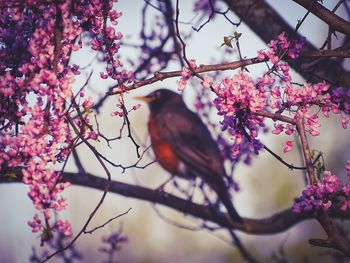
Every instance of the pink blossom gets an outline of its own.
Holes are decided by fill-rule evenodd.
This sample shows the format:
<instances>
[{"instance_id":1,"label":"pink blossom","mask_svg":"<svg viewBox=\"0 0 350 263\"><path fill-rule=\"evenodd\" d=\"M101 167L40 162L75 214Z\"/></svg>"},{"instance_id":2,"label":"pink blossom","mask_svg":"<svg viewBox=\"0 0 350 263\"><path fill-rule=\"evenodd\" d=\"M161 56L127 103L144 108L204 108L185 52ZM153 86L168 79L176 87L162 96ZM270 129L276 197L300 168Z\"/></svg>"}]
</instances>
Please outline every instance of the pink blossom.
<instances>
[{"instance_id":1,"label":"pink blossom","mask_svg":"<svg viewBox=\"0 0 350 263\"><path fill-rule=\"evenodd\" d=\"M72 235L72 231L71 226L67 220L63 221L64 220L58 220L53 227L53 229L57 229L58 232L63 234L64 235L68 237Z\"/></svg>"},{"instance_id":2,"label":"pink blossom","mask_svg":"<svg viewBox=\"0 0 350 263\"><path fill-rule=\"evenodd\" d=\"M192 75L193 74L192 71L196 68L196 64L195 60L189 60L189 67L185 67L182 69L181 76L182 76L180 80L178 82L177 80L178 87L178 91L183 91L186 86L188 81Z\"/></svg>"},{"instance_id":3,"label":"pink blossom","mask_svg":"<svg viewBox=\"0 0 350 263\"><path fill-rule=\"evenodd\" d=\"M345 130L348 126L348 124L350 120L348 117L342 117L341 120L342 126Z\"/></svg>"},{"instance_id":4,"label":"pink blossom","mask_svg":"<svg viewBox=\"0 0 350 263\"><path fill-rule=\"evenodd\" d=\"M281 133L282 131L283 133L284 127L282 124L274 124L275 130L272 131L272 133L277 135Z\"/></svg>"},{"instance_id":5,"label":"pink blossom","mask_svg":"<svg viewBox=\"0 0 350 263\"><path fill-rule=\"evenodd\" d=\"M347 160L347 162L345 168L347 172L347 176L350 177L350 160Z\"/></svg>"},{"instance_id":6,"label":"pink blossom","mask_svg":"<svg viewBox=\"0 0 350 263\"><path fill-rule=\"evenodd\" d=\"M90 95L82 104L82 106L86 111L89 107L90 109L94 104L93 99Z\"/></svg>"},{"instance_id":7,"label":"pink blossom","mask_svg":"<svg viewBox=\"0 0 350 263\"><path fill-rule=\"evenodd\" d=\"M290 124L287 124L286 128L287 126L287 128L285 132L287 135L291 135L294 131L295 130L295 126Z\"/></svg>"},{"instance_id":8,"label":"pink blossom","mask_svg":"<svg viewBox=\"0 0 350 263\"><path fill-rule=\"evenodd\" d=\"M341 208L339 208L343 211L345 211L349 209L350 207L350 200L345 200L342 204Z\"/></svg>"},{"instance_id":9,"label":"pink blossom","mask_svg":"<svg viewBox=\"0 0 350 263\"><path fill-rule=\"evenodd\" d=\"M35 213L33 220L34 221L28 221L28 225L32 228L32 232L37 232L41 230L42 228L42 223L38 215L36 214Z\"/></svg>"},{"instance_id":10,"label":"pink blossom","mask_svg":"<svg viewBox=\"0 0 350 263\"><path fill-rule=\"evenodd\" d=\"M141 106L141 104L137 104L133 106L132 109L133 110L138 110Z\"/></svg>"},{"instance_id":11,"label":"pink blossom","mask_svg":"<svg viewBox=\"0 0 350 263\"><path fill-rule=\"evenodd\" d=\"M122 111L115 111L111 113L111 116L115 116L122 117L124 116L124 112Z\"/></svg>"},{"instance_id":12,"label":"pink blossom","mask_svg":"<svg viewBox=\"0 0 350 263\"><path fill-rule=\"evenodd\" d=\"M350 185L348 184L344 186L343 185L342 192L343 192L345 196L350 197Z\"/></svg>"},{"instance_id":13,"label":"pink blossom","mask_svg":"<svg viewBox=\"0 0 350 263\"><path fill-rule=\"evenodd\" d=\"M260 50L259 52L258 50L258 57L257 55L258 60L262 60L261 61L265 59L266 57L265 51L264 50Z\"/></svg>"},{"instance_id":14,"label":"pink blossom","mask_svg":"<svg viewBox=\"0 0 350 263\"><path fill-rule=\"evenodd\" d=\"M97 140L98 136L96 133L97 132L92 131L90 133L89 131L88 138L92 140Z\"/></svg>"},{"instance_id":15,"label":"pink blossom","mask_svg":"<svg viewBox=\"0 0 350 263\"><path fill-rule=\"evenodd\" d=\"M213 79L209 77L205 77L203 81L201 81L201 85L205 88L207 89L211 87L212 87L213 83Z\"/></svg>"},{"instance_id":16,"label":"pink blossom","mask_svg":"<svg viewBox=\"0 0 350 263\"><path fill-rule=\"evenodd\" d=\"M291 150L293 146L293 141L287 141L284 146L284 153L286 153L290 151L291 151Z\"/></svg>"},{"instance_id":17,"label":"pink blossom","mask_svg":"<svg viewBox=\"0 0 350 263\"><path fill-rule=\"evenodd\" d=\"M101 79L107 79L108 77L108 75L102 72L100 72L100 75Z\"/></svg>"},{"instance_id":18,"label":"pink blossom","mask_svg":"<svg viewBox=\"0 0 350 263\"><path fill-rule=\"evenodd\" d=\"M271 40L268 46L274 51L277 51L278 47L277 44L279 43L275 40Z\"/></svg>"}]
</instances>

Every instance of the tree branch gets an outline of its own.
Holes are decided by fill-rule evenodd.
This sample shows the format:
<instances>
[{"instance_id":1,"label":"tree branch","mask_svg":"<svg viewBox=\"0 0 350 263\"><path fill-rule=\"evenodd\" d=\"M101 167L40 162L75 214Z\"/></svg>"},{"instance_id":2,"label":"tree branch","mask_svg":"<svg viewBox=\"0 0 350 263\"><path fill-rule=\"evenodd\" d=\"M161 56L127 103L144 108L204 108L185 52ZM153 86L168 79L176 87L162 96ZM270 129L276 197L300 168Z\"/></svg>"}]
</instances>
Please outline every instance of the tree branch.
<instances>
[{"instance_id":1,"label":"tree branch","mask_svg":"<svg viewBox=\"0 0 350 263\"><path fill-rule=\"evenodd\" d=\"M346 35L350 35L350 23L342 18L338 16L326 8L318 2L313 0L292 0L302 6L309 11L319 18L332 28L332 29L342 33Z\"/></svg>"},{"instance_id":2,"label":"tree branch","mask_svg":"<svg viewBox=\"0 0 350 263\"><path fill-rule=\"evenodd\" d=\"M313 213L302 213L298 214L289 209L276 213L268 217L259 219L243 218L243 223L239 223L231 221L226 213L216 213L211 207L191 202L168 193L130 184L114 181L112 181L108 190L109 192L154 203L163 205L174 209L180 212L206 221L210 221L217 224L221 227L235 229L249 234L262 235L280 233L297 224L305 220L314 218ZM89 174L83 174L64 172L62 181L68 181L77 186L82 186L104 191L108 183L107 179ZM346 219L350 219L350 211L344 212L335 208L330 211L329 215L334 218ZM10 180L3 176L0 176L0 183L4 183L21 182L21 177L17 176L14 180Z\"/></svg>"},{"instance_id":3,"label":"tree branch","mask_svg":"<svg viewBox=\"0 0 350 263\"><path fill-rule=\"evenodd\" d=\"M240 61L236 61L228 63L217 64L211 65L202 65L192 70L194 74L196 74L213 71L233 70L242 67L263 62L265 62L254 58L246 59ZM135 81L134 84L128 86L124 86L127 91L139 88L159 81L163 81L165 79L176 77L180 77L182 73L182 69L178 71L162 72L155 72L153 77L140 81ZM112 95L120 93L121 90L117 89L119 91L113 91L107 92L107 95Z\"/></svg>"}]
</instances>

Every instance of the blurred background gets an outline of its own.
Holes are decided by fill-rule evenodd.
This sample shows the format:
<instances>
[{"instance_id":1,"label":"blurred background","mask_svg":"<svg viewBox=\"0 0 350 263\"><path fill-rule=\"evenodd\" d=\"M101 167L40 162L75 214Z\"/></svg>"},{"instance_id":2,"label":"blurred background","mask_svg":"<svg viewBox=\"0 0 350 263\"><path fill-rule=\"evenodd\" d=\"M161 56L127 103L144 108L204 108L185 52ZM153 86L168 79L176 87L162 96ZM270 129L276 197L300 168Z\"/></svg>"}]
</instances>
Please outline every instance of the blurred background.
<instances>
[{"instance_id":1,"label":"blurred background","mask_svg":"<svg viewBox=\"0 0 350 263\"><path fill-rule=\"evenodd\" d=\"M193 231L181 228L164 220L162 216L183 225L194 227L199 226L201 222L170 209L144 201L108 194L105 201L91 223L91 227L99 225L111 218L132 208L129 213L90 235L80 237L75 246L83 258L82 262L101 262L108 257L98 249L102 246L101 238L119 230L129 239L115 257L118 262L162 263L201 262L244 262L235 247L230 244L229 237L225 231L210 231L202 229ZM265 151L253 159L252 165L236 164L235 177L242 190L234 195L234 201L238 211L244 217L261 218L290 207L294 198L299 196L304 186L304 177L300 171L290 171ZM27 196L28 187L18 184L1 184L0 189L0 206L2 213L0 220L0 262L28 262L34 248L39 254L45 249L40 247L40 240L37 233L32 233L27 223L36 211ZM262 262L278 262L274 258L284 258L291 262L334 262L334 258L324 249L313 248L308 243L309 238L324 238L325 234L316 221L305 221L280 234L253 236L237 232L247 249ZM243 24L238 28L231 25L222 16L218 16L200 31L186 41L188 58L196 59L197 64L210 64L213 60L220 61L225 47L220 47L224 36L232 35L235 30L241 33L240 44L242 55L247 58L256 56L258 50L266 48L265 44ZM342 129L339 116L333 116L329 119L322 120L321 136L310 139L311 147L323 152L327 169L344 178L345 172L343 168L349 156L349 131ZM117 30L123 33L125 42L120 51L122 58L137 59L138 55L129 44L140 44L141 13L144 1L138 0L121 1L115 5L118 11L122 11L123 15L119 20ZM69 206L61 216L72 222L74 234L78 232L101 197L102 192L72 185L64 194L68 201ZM101 80L99 74L105 66L96 59L96 54L86 47L73 55L72 62L82 66L87 65L85 72L78 77L75 86L77 90L82 86L91 70L93 74L86 93L93 96L95 100L104 95L111 83ZM109 167L114 180L131 183L155 189L170 176L156 162L144 169L129 169L122 173L120 169ZM112 142L109 149L103 141L93 143L97 149L107 157L126 166L137 162L135 148L124 132L123 139ZM112 96L105 103L97 116L101 132L110 138L118 135L122 122L120 118L111 116L111 112L116 111L117 97ZM140 110L130 112L131 128L143 151L150 144L147 131L148 108L143 104ZM328 27L321 21L310 14L300 29L301 34L306 34L310 42L320 47L328 33ZM270 0L269 2L293 27L304 16L305 10L291 1ZM287 154L283 154L283 143L286 138L266 134L262 141L291 164L301 165L300 155L296 150ZM125 96L126 104L129 108L138 103L132 97L145 94L162 87L177 90L176 79L169 79L131 92ZM78 153L86 170L94 175L105 176L103 171L90 151L82 145L78 149ZM194 18L193 7L194 1L180 1L180 30L185 33L191 31L191 22ZM195 82L186 87L184 98L188 106L193 110L195 93L191 89ZM264 65L256 65L248 68L253 77L259 76L265 69ZM154 161L152 152L148 150L140 164L144 165ZM229 58L225 57L225 61L234 61L239 57L234 51ZM328 8L332 8L338 1L323 1ZM77 171L71 159L66 171ZM156 10L151 8L148 15L150 19L158 15ZM179 70L177 65L170 63L166 71ZM234 21L240 21L233 13L229 17ZM301 77L294 73L295 81L301 81ZM350 224L344 222L338 222L348 229ZM219 122L220 118L214 118L213 122ZM50 262L62 262L59 258ZM227 76L233 72L224 72Z\"/></svg>"}]
</instances>

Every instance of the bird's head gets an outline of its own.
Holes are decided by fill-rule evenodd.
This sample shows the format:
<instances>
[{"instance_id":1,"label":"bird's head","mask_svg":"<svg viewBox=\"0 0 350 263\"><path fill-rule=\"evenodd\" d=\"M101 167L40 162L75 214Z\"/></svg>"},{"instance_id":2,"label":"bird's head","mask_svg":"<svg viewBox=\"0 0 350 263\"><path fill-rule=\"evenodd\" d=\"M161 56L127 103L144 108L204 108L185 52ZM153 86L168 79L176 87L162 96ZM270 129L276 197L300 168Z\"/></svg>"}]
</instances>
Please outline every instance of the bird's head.
<instances>
[{"instance_id":1,"label":"bird's head","mask_svg":"<svg viewBox=\"0 0 350 263\"><path fill-rule=\"evenodd\" d=\"M149 105L151 111L155 109L159 109L163 107L164 105L175 104L179 104L179 106L183 103L182 96L170 90L166 89L158 89L145 96L143 96L135 97L135 99L145 102Z\"/></svg>"}]
</instances>

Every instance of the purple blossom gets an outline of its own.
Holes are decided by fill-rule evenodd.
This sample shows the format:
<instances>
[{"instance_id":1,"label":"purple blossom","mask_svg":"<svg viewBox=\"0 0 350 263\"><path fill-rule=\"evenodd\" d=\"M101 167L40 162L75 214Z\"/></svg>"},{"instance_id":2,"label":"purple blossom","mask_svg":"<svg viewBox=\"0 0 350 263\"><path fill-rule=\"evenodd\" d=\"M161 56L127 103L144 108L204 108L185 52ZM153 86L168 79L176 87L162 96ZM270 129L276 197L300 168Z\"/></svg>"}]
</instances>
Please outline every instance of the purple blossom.
<instances>
[{"instance_id":1,"label":"purple blossom","mask_svg":"<svg viewBox=\"0 0 350 263\"><path fill-rule=\"evenodd\" d=\"M306 189L302 193L302 195L296 202L293 206L293 211L297 213L305 212L313 210L320 210L327 211L331 208L333 204L338 202L340 197L339 192L341 189L345 196L348 196L350 192L350 186L346 185L341 188L341 184L339 178L331 173L330 171L324 171L322 180L315 185L308 185ZM341 210L349 209L349 200L344 200Z\"/></svg>"}]
</instances>

